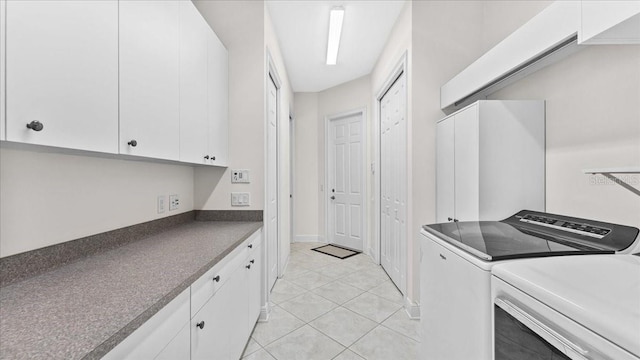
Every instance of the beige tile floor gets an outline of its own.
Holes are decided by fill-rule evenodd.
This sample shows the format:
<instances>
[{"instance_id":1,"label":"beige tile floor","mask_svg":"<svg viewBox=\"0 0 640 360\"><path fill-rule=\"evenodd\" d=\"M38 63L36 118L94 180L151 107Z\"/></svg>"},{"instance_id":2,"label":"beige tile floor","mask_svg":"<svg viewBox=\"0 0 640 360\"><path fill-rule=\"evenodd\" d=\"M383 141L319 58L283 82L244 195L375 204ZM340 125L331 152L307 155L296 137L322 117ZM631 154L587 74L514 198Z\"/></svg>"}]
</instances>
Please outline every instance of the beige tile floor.
<instances>
[{"instance_id":1,"label":"beige tile floor","mask_svg":"<svg viewBox=\"0 0 640 360\"><path fill-rule=\"evenodd\" d=\"M272 311L269 321L257 324L243 355L243 359L252 360L331 360L367 359L372 360L404 360L417 359L419 344L419 321L410 319L402 307L402 296L379 265L374 264L370 258L362 254L343 260L309 250L323 244L313 243L294 243L291 247L290 260L283 278L278 280L271 293Z\"/></svg>"}]
</instances>

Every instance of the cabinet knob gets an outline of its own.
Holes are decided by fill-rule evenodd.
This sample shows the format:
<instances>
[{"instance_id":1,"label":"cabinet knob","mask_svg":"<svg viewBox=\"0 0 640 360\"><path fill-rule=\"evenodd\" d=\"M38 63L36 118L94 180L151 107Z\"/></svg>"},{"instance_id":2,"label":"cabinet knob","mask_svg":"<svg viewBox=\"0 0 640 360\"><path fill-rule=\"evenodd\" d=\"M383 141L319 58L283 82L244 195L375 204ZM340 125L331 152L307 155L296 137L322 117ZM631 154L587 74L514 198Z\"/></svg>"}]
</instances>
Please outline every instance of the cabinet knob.
<instances>
[{"instance_id":1,"label":"cabinet knob","mask_svg":"<svg viewBox=\"0 0 640 360\"><path fill-rule=\"evenodd\" d=\"M218 275L214 277L213 280L215 282L219 282L220 280L220 275Z\"/></svg>"},{"instance_id":2,"label":"cabinet knob","mask_svg":"<svg viewBox=\"0 0 640 360\"><path fill-rule=\"evenodd\" d=\"M249 269L251 268L251 264L249 264L245 266L248 270Z\"/></svg>"},{"instance_id":3,"label":"cabinet knob","mask_svg":"<svg viewBox=\"0 0 640 360\"><path fill-rule=\"evenodd\" d=\"M208 159L210 158L209 155L205 155L204 158L205 159L209 160Z\"/></svg>"},{"instance_id":4,"label":"cabinet knob","mask_svg":"<svg viewBox=\"0 0 640 360\"><path fill-rule=\"evenodd\" d=\"M330 198L331 200L335 200L335 196L331 196Z\"/></svg>"},{"instance_id":5,"label":"cabinet knob","mask_svg":"<svg viewBox=\"0 0 640 360\"><path fill-rule=\"evenodd\" d=\"M456 219L453 219L454 222L458 222L460 220Z\"/></svg>"},{"instance_id":6,"label":"cabinet knob","mask_svg":"<svg viewBox=\"0 0 640 360\"><path fill-rule=\"evenodd\" d=\"M203 329L205 325L205 322L204 321L200 321L200 322L196 324L196 328L197 327L201 329Z\"/></svg>"},{"instance_id":7,"label":"cabinet knob","mask_svg":"<svg viewBox=\"0 0 640 360\"><path fill-rule=\"evenodd\" d=\"M249 248L253 248L253 244L249 244L248 247Z\"/></svg>"},{"instance_id":8,"label":"cabinet knob","mask_svg":"<svg viewBox=\"0 0 640 360\"><path fill-rule=\"evenodd\" d=\"M216 157L215 156L211 156L211 160L216 160Z\"/></svg>"},{"instance_id":9,"label":"cabinet knob","mask_svg":"<svg viewBox=\"0 0 640 360\"><path fill-rule=\"evenodd\" d=\"M40 122L38 120L34 120L26 125L26 127L32 130L36 131L40 131L43 129L44 125Z\"/></svg>"},{"instance_id":10,"label":"cabinet knob","mask_svg":"<svg viewBox=\"0 0 640 360\"><path fill-rule=\"evenodd\" d=\"M448 217L447 220L449 221L453 221L454 219L450 217Z\"/></svg>"},{"instance_id":11,"label":"cabinet knob","mask_svg":"<svg viewBox=\"0 0 640 360\"><path fill-rule=\"evenodd\" d=\"M251 262L249 263L254 264L255 263L255 259L253 259L249 261Z\"/></svg>"},{"instance_id":12,"label":"cabinet knob","mask_svg":"<svg viewBox=\"0 0 640 360\"><path fill-rule=\"evenodd\" d=\"M128 146L129 144L131 147L135 147L137 146L137 142L136 140L132 140L128 142Z\"/></svg>"}]
</instances>

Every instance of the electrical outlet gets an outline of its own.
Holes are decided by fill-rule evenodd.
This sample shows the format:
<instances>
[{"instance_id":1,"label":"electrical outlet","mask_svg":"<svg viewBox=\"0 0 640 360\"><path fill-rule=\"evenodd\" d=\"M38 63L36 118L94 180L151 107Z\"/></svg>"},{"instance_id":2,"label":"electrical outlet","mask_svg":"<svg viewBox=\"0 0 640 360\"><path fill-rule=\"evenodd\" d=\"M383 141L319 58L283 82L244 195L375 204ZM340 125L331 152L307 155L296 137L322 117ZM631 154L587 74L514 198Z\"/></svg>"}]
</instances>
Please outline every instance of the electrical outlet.
<instances>
[{"instance_id":1,"label":"electrical outlet","mask_svg":"<svg viewBox=\"0 0 640 360\"><path fill-rule=\"evenodd\" d=\"M169 211L176 210L179 208L179 198L177 194L175 194L169 196Z\"/></svg>"},{"instance_id":2,"label":"electrical outlet","mask_svg":"<svg viewBox=\"0 0 640 360\"><path fill-rule=\"evenodd\" d=\"M232 192L231 195L231 205L234 206L250 206L250 193L246 192Z\"/></svg>"},{"instance_id":3,"label":"electrical outlet","mask_svg":"<svg viewBox=\"0 0 640 360\"><path fill-rule=\"evenodd\" d=\"M247 169L235 169L231 171L231 177L232 175L231 182L234 183L250 183L249 174L249 170Z\"/></svg>"},{"instance_id":4,"label":"electrical outlet","mask_svg":"<svg viewBox=\"0 0 640 360\"><path fill-rule=\"evenodd\" d=\"M157 210L158 214L166 212L165 211L165 196L163 195L159 195L157 198Z\"/></svg>"}]
</instances>

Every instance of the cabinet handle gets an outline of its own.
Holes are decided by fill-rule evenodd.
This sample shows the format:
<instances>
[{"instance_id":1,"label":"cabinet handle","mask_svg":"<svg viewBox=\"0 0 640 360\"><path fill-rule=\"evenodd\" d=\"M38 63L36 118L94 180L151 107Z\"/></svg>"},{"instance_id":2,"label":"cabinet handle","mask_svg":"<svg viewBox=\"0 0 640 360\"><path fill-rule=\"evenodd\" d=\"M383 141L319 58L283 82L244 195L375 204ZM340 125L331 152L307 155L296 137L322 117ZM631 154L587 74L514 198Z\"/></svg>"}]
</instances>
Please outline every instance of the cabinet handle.
<instances>
[{"instance_id":1,"label":"cabinet handle","mask_svg":"<svg viewBox=\"0 0 640 360\"><path fill-rule=\"evenodd\" d=\"M456 219L453 219L454 222L458 222L460 220Z\"/></svg>"},{"instance_id":2,"label":"cabinet handle","mask_svg":"<svg viewBox=\"0 0 640 360\"><path fill-rule=\"evenodd\" d=\"M449 220L447 221L453 221L454 219L450 217L446 218Z\"/></svg>"},{"instance_id":3,"label":"cabinet handle","mask_svg":"<svg viewBox=\"0 0 640 360\"><path fill-rule=\"evenodd\" d=\"M213 280L215 282L219 282L220 280L220 275L218 275L214 277Z\"/></svg>"},{"instance_id":4,"label":"cabinet handle","mask_svg":"<svg viewBox=\"0 0 640 360\"><path fill-rule=\"evenodd\" d=\"M205 325L205 323L206 322L202 321L198 323L197 322L196 327L197 327L201 329L203 329Z\"/></svg>"},{"instance_id":5,"label":"cabinet handle","mask_svg":"<svg viewBox=\"0 0 640 360\"><path fill-rule=\"evenodd\" d=\"M131 147L135 147L137 146L137 142L136 140L132 140L128 142L128 146L129 144Z\"/></svg>"},{"instance_id":6,"label":"cabinet handle","mask_svg":"<svg viewBox=\"0 0 640 360\"><path fill-rule=\"evenodd\" d=\"M253 248L253 244L249 244L248 247L249 248Z\"/></svg>"},{"instance_id":7,"label":"cabinet handle","mask_svg":"<svg viewBox=\"0 0 640 360\"><path fill-rule=\"evenodd\" d=\"M255 259L253 259L251 260L250 261L251 264L255 263Z\"/></svg>"},{"instance_id":8,"label":"cabinet handle","mask_svg":"<svg viewBox=\"0 0 640 360\"><path fill-rule=\"evenodd\" d=\"M439 255L442 260L446 260L446 257L444 255L440 254Z\"/></svg>"},{"instance_id":9,"label":"cabinet handle","mask_svg":"<svg viewBox=\"0 0 640 360\"><path fill-rule=\"evenodd\" d=\"M251 264L249 264L245 266L248 270L249 269L251 268Z\"/></svg>"},{"instance_id":10,"label":"cabinet handle","mask_svg":"<svg viewBox=\"0 0 640 360\"><path fill-rule=\"evenodd\" d=\"M207 160L210 158L208 157L210 156L206 155L205 154L204 159L208 159Z\"/></svg>"},{"instance_id":11,"label":"cabinet handle","mask_svg":"<svg viewBox=\"0 0 640 360\"><path fill-rule=\"evenodd\" d=\"M211 156L211 160L214 160L215 162L216 158L215 156Z\"/></svg>"},{"instance_id":12,"label":"cabinet handle","mask_svg":"<svg viewBox=\"0 0 640 360\"><path fill-rule=\"evenodd\" d=\"M26 127L32 130L36 131L40 131L43 129L44 125L40 122L37 120L33 120L33 121L27 124Z\"/></svg>"}]
</instances>

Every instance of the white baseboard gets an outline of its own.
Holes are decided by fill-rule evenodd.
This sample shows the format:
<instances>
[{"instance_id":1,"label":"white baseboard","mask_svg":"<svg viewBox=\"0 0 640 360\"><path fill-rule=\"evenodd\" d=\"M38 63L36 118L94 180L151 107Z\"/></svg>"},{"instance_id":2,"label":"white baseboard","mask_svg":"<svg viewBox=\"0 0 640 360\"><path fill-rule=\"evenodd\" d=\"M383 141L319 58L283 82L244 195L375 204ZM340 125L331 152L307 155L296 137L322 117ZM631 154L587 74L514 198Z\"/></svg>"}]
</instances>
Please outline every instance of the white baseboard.
<instances>
[{"instance_id":1,"label":"white baseboard","mask_svg":"<svg viewBox=\"0 0 640 360\"><path fill-rule=\"evenodd\" d=\"M318 235L296 235L294 238L294 242L317 242L324 243L324 240L322 236Z\"/></svg>"},{"instance_id":2,"label":"white baseboard","mask_svg":"<svg viewBox=\"0 0 640 360\"><path fill-rule=\"evenodd\" d=\"M259 314L258 322L268 322L269 320L270 315L271 311L269 304L269 302L261 307L260 316Z\"/></svg>"},{"instance_id":3,"label":"white baseboard","mask_svg":"<svg viewBox=\"0 0 640 360\"><path fill-rule=\"evenodd\" d=\"M407 297L405 297L404 300L404 308L410 319L420 319L420 305L416 303Z\"/></svg>"}]
</instances>

